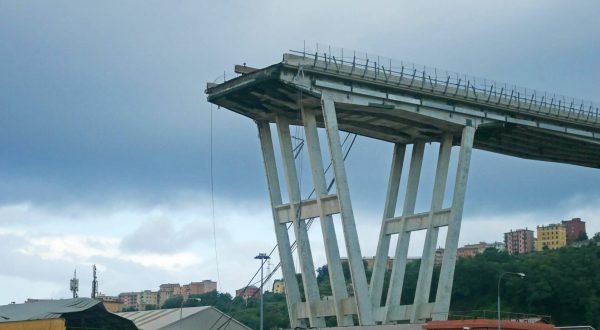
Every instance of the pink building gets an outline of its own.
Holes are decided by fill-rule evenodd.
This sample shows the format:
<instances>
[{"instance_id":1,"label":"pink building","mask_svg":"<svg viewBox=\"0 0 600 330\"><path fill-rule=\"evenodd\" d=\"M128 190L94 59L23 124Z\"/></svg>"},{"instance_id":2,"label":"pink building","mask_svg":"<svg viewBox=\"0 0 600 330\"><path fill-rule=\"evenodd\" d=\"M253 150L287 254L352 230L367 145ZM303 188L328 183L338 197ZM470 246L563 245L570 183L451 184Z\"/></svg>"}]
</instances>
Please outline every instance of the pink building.
<instances>
[{"instance_id":1,"label":"pink building","mask_svg":"<svg viewBox=\"0 0 600 330\"><path fill-rule=\"evenodd\" d=\"M139 292L123 292L125 293L120 293L118 297L123 303L123 308L132 308L130 307L138 308L140 303L141 303L141 293Z\"/></svg>"},{"instance_id":2,"label":"pink building","mask_svg":"<svg viewBox=\"0 0 600 330\"><path fill-rule=\"evenodd\" d=\"M532 252L534 249L534 236L533 231L529 230L527 229L519 229L514 231L512 230L504 234L505 247L507 252L510 254L520 253L519 254Z\"/></svg>"}]
</instances>

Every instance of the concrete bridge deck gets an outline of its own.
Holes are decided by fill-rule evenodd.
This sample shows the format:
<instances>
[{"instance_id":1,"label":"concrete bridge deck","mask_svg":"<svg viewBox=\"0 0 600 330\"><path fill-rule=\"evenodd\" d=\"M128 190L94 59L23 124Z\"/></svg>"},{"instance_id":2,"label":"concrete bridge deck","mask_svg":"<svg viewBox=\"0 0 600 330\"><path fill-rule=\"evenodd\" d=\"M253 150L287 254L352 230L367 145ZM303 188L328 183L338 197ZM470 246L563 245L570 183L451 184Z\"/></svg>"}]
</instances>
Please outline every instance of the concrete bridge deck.
<instances>
[{"instance_id":1,"label":"concrete bridge deck","mask_svg":"<svg viewBox=\"0 0 600 330\"><path fill-rule=\"evenodd\" d=\"M263 69L255 70L219 85L209 84L207 91L209 101L254 119L274 122L277 115L288 117L291 124L302 125L298 110L300 105L307 109L320 110L321 95L324 90L335 94L339 126L341 130L391 142L412 143L418 140L427 142L440 141L443 132L456 132L455 144L459 143L461 127L470 119L477 128L474 148L523 158L572 164L596 168L600 168L600 120L597 107L569 100L511 91L489 83L486 88L455 77L431 77L425 70L407 69L400 72L363 63L341 61L326 55L284 54L283 61ZM317 116L317 125L323 127L323 116Z\"/></svg>"}]
</instances>

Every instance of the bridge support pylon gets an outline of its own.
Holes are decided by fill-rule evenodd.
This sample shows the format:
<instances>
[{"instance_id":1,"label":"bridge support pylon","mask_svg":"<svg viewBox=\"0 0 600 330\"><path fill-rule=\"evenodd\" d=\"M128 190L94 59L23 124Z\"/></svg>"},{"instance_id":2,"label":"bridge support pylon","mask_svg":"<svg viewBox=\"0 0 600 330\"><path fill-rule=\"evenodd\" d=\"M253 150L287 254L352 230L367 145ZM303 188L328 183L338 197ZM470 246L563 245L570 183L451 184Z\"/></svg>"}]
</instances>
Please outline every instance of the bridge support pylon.
<instances>
[{"instance_id":1,"label":"bridge support pylon","mask_svg":"<svg viewBox=\"0 0 600 330\"><path fill-rule=\"evenodd\" d=\"M445 319L448 313L463 209L475 128L467 125L462 130L459 156L452 203L450 208L444 209L443 204L454 136L451 132L444 133L441 138L430 211L418 214L414 213L418 190L424 151L424 143L419 141L413 144L406 193L401 217L394 217L406 147L402 144L395 144L389 182L384 209L384 213L370 287L371 300L375 310L376 318L384 324L408 320L412 323L421 323L429 319ZM426 229L425 240L415 295L412 305L401 305L401 301L405 272L408 260L408 250L411 232ZM444 226L448 227L444 252L435 300L430 302L430 294L439 228ZM388 262L388 252L392 235L398 235L387 294L382 301L384 278Z\"/></svg>"},{"instance_id":2,"label":"bridge support pylon","mask_svg":"<svg viewBox=\"0 0 600 330\"><path fill-rule=\"evenodd\" d=\"M415 209L426 141L413 142L406 193L401 216L396 217L395 212L407 144L395 143L380 235L370 285L367 280L354 215L340 138L334 97L324 91L321 98L321 109L304 108L301 102L298 109L304 131L315 195L312 199L301 199L288 116L276 116L276 125L289 202L283 204L269 123L265 121L257 121L273 212L292 327L307 325L314 327L325 327L325 316L335 316L337 326L354 325L353 314L361 326L402 322L421 323L429 319L444 319L448 311L469 166L475 128L467 124L458 132L446 132L441 137L430 211L416 214ZM324 300L317 285L312 254L307 231L306 220L319 218L322 232L332 296ZM408 258L408 250L411 232L426 229L426 236L413 305L401 305L402 290ZM435 301L429 301L439 227L448 226L445 251ZM325 129L336 187L335 193L328 193L317 124L319 115ZM459 158L451 207L443 209L452 146L458 139L457 135L461 136ZM351 294L347 290L333 218L334 213L340 215L351 280ZM296 239L303 292L297 281L287 228L290 222ZM398 235L388 289L384 297L384 281L392 235Z\"/></svg>"}]
</instances>

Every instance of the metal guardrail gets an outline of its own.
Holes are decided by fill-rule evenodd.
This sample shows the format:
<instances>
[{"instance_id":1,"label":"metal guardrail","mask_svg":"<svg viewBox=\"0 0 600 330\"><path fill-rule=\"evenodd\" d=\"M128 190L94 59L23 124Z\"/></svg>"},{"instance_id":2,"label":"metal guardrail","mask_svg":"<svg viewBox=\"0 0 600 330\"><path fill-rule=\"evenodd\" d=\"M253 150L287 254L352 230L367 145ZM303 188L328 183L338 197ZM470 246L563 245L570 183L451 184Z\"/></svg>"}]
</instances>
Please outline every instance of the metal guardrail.
<instances>
[{"instance_id":1,"label":"metal guardrail","mask_svg":"<svg viewBox=\"0 0 600 330\"><path fill-rule=\"evenodd\" d=\"M454 311L447 313L432 313L431 316L442 316L447 317L447 320L466 320L489 319L497 319L498 315L497 311L483 310L475 310L471 311ZM551 316L547 315L543 315L509 312L502 312L500 318L505 321L521 322L526 323L536 323L538 322L551 323Z\"/></svg>"},{"instance_id":2,"label":"metal guardrail","mask_svg":"<svg viewBox=\"0 0 600 330\"><path fill-rule=\"evenodd\" d=\"M412 63L330 46L317 45L314 51L305 47L302 51L291 49L291 53L313 60L313 68L317 67L327 70L333 70L353 76L408 88L424 90L431 93L454 97L462 97L471 101L489 103L504 106L513 107L525 112L540 113L591 123L599 123L599 112L600 105L591 101L586 101L551 93L516 86L491 80Z\"/></svg>"}]
</instances>

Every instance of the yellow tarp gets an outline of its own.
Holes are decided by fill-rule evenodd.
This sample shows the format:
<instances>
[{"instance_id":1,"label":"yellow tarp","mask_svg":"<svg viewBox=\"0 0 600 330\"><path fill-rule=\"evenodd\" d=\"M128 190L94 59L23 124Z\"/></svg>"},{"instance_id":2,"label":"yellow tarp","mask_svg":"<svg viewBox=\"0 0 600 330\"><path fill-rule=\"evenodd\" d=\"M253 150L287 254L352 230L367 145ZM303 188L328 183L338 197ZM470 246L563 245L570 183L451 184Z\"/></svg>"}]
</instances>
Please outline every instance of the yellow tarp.
<instances>
[{"instance_id":1,"label":"yellow tarp","mask_svg":"<svg viewBox=\"0 0 600 330\"><path fill-rule=\"evenodd\" d=\"M65 330L65 319L57 319L39 320L27 321L5 322L0 323L0 330Z\"/></svg>"}]
</instances>

